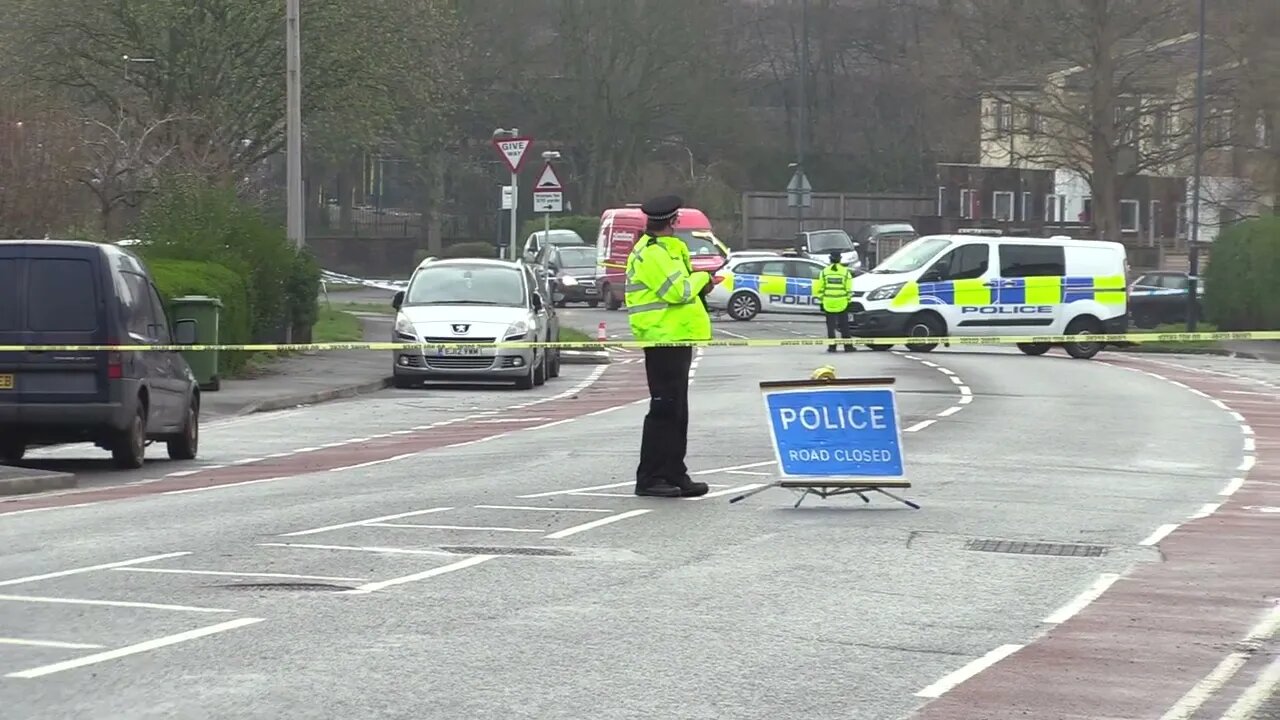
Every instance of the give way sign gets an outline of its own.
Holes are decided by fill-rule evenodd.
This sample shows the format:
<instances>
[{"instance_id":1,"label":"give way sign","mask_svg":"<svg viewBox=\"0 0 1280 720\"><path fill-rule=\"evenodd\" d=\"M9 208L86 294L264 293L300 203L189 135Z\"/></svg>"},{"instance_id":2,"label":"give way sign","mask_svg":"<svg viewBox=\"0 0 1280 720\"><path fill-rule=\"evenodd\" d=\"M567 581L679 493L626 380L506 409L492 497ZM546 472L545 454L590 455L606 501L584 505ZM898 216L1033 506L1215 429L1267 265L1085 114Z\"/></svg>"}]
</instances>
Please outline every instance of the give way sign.
<instances>
[{"instance_id":1,"label":"give way sign","mask_svg":"<svg viewBox=\"0 0 1280 720\"><path fill-rule=\"evenodd\" d=\"M517 138L496 138L492 141L513 174L519 172L526 158L528 149L533 142L533 138L525 137Z\"/></svg>"}]
</instances>

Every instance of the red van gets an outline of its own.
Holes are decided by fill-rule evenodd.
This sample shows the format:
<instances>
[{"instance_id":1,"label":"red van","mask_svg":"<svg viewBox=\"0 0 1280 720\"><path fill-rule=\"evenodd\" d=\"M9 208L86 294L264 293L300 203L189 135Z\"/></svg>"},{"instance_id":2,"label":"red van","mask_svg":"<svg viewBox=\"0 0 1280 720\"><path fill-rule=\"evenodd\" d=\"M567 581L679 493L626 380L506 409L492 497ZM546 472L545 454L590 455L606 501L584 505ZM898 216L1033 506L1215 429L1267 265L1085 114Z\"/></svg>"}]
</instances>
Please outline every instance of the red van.
<instances>
[{"instance_id":1,"label":"red van","mask_svg":"<svg viewBox=\"0 0 1280 720\"><path fill-rule=\"evenodd\" d=\"M624 297L626 260L636 240L644 233L646 218L637 203L626 207L606 210L602 213L597 245L598 266L597 275L607 310L616 310L622 306ZM724 265L730 250L714 234L710 221L702 211L691 208L681 208L674 227L676 236L683 240L689 248L693 270L713 273Z\"/></svg>"}]
</instances>

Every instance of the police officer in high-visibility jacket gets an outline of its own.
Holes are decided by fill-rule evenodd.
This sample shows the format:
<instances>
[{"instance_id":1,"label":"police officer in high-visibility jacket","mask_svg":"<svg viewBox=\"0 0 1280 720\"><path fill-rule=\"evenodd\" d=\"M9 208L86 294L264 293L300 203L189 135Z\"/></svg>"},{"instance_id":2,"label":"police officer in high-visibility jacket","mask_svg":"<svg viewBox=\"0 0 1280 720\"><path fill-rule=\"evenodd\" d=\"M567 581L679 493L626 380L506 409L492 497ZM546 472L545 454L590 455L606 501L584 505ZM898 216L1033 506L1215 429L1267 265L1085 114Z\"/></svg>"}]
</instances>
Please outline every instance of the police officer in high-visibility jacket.
<instances>
[{"instance_id":1,"label":"police officer in high-visibility jacket","mask_svg":"<svg viewBox=\"0 0 1280 720\"><path fill-rule=\"evenodd\" d=\"M625 302L633 335L640 341L665 342L710 340L711 320L703 298L713 287L709 273L692 271L688 248L672 231L683 200L673 195L648 200L641 208L647 218L646 232L637 240L626 262ZM709 485L691 480L685 463L689 414L688 401L689 375L694 349L687 347L647 347L643 350L651 404L644 421L635 489L635 495L673 498L705 496Z\"/></svg>"},{"instance_id":2,"label":"police officer in high-visibility jacket","mask_svg":"<svg viewBox=\"0 0 1280 720\"><path fill-rule=\"evenodd\" d=\"M832 251L829 258L831 264L824 268L814 284L814 294L820 298L826 322L827 338L835 340L837 327L842 338L846 340L844 346L845 352L853 352L856 347L847 341L851 336L848 309L852 288L853 276L850 270L841 263L841 253ZM832 342L827 351L832 353L837 352L836 344Z\"/></svg>"}]
</instances>

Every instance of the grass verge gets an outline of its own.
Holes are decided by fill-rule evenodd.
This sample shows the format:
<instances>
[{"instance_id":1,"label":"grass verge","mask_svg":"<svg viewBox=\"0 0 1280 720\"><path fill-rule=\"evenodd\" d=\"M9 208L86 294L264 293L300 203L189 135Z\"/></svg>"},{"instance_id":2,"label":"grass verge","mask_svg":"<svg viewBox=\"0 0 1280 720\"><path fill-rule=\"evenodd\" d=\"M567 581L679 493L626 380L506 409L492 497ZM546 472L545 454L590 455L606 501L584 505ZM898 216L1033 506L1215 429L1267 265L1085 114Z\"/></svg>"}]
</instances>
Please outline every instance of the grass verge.
<instances>
[{"instance_id":1,"label":"grass verge","mask_svg":"<svg viewBox=\"0 0 1280 720\"><path fill-rule=\"evenodd\" d=\"M583 343L591 342L595 342L595 338L580 330L573 328L562 326L560 332L560 338L561 342Z\"/></svg>"},{"instance_id":2,"label":"grass verge","mask_svg":"<svg viewBox=\"0 0 1280 720\"><path fill-rule=\"evenodd\" d=\"M358 342L363 340L363 330L359 319L347 312L328 306L321 305L318 318L312 329L312 341L316 343L341 342Z\"/></svg>"},{"instance_id":3,"label":"grass verge","mask_svg":"<svg viewBox=\"0 0 1280 720\"><path fill-rule=\"evenodd\" d=\"M1150 342L1138 343L1124 350L1132 352L1165 353L1207 353L1222 350L1221 346L1215 341L1179 341L1177 342ZM1185 324L1164 324L1151 329L1137 331L1143 333L1168 334L1177 334L1186 333ZM1216 332L1217 328L1210 323L1197 323L1197 332Z\"/></svg>"},{"instance_id":4,"label":"grass verge","mask_svg":"<svg viewBox=\"0 0 1280 720\"><path fill-rule=\"evenodd\" d=\"M391 316L395 314L396 310L389 303L349 302L321 304L324 306L340 312L353 313L370 313Z\"/></svg>"}]
</instances>

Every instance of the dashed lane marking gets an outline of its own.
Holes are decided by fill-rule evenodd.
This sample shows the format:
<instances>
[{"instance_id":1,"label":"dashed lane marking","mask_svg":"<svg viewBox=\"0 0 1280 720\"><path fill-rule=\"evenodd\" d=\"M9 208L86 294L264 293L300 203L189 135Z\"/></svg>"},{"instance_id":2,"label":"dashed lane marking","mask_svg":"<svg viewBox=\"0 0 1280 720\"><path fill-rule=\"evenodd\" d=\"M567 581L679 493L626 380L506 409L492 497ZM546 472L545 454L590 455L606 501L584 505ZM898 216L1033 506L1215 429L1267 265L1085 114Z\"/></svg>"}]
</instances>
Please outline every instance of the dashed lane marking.
<instances>
[{"instance_id":1,"label":"dashed lane marking","mask_svg":"<svg viewBox=\"0 0 1280 720\"><path fill-rule=\"evenodd\" d=\"M561 530L545 535L545 539L562 539L592 529L649 513L652 509L637 509L597 519L586 523Z\"/></svg>"},{"instance_id":2,"label":"dashed lane marking","mask_svg":"<svg viewBox=\"0 0 1280 720\"><path fill-rule=\"evenodd\" d=\"M974 660L957 670L944 676L934 683L917 692L915 696L927 698L938 698L950 690L1013 654L1025 646L1017 644L1007 644L996 648L983 656Z\"/></svg>"},{"instance_id":3,"label":"dashed lane marking","mask_svg":"<svg viewBox=\"0 0 1280 720\"><path fill-rule=\"evenodd\" d=\"M481 532L535 533L541 533L545 530L494 526L433 525L428 525L404 523L365 523L365 527L438 530Z\"/></svg>"},{"instance_id":4,"label":"dashed lane marking","mask_svg":"<svg viewBox=\"0 0 1280 720\"><path fill-rule=\"evenodd\" d=\"M119 568L190 555L192 553L184 551L142 557L116 562L100 564L41 574L0 581L0 587L16 585L86 573L102 570Z\"/></svg>"},{"instance_id":5,"label":"dashed lane marking","mask_svg":"<svg viewBox=\"0 0 1280 720\"><path fill-rule=\"evenodd\" d=\"M499 510L522 511L565 512L592 513L606 514L614 512L613 510L592 508L580 508L574 507L570 508L546 506L542 507L534 506L498 505L476 505L475 508L480 509Z\"/></svg>"},{"instance_id":6,"label":"dashed lane marking","mask_svg":"<svg viewBox=\"0 0 1280 720\"><path fill-rule=\"evenodd\" d=\"M383 581L369 583L347 591L340 591L344 594L368 594L391 587L415 582L471 567L491 560L497 557L492 555L477 555L450 564L425 571Z\"/></svg>"},{"instance_id":7,"label":"dashed lane marking","mask_svg":"<svg viewBox=\"0 0 1280 720\"><path fill-rule=\"evenodd\" d=\"M1060 624L1066 622L1104 594L1109 587L1120 579L1120 575L1108 573L1102 575L1088 588L1042 621L1047 624Z\"/></svg>"},{"instance_id":8,"label":"dashed lane marking","mask_svg":"<svg viewBox=\"0 0 1280 720\"><path fill-rule=\"evenodd\" d=\"M7 645L61 649L101 649L103 645L55 641L0 637L0 645Z\"/></svg>"},{"instance_id":9,"label":"dashed lane marking","mask_svg":"<svg viewBox=\"0 0 1280 720\"><path fill-rule=\"evenodd\" d=\"M203 576L297 580L307 580L321 582L366 582L365 578L338 577L281 573L220 571L172 568L156 568L124 567L112 569L117 572L125 572L167 574L181 574Z\"/></svg>"},{"instance_id":10,"label":"dashed lane marking","mask_svg":"<svg viewBox=\"0 0 1280 720\"><path fill-rule=\"evenodd\" d=\"M449 511L455 509L452 507L438 507L406 512L338 524L283 534L279 537L298 537L316 534L374 523L385 522L424 515Z\"/></svg>"},{"instance_id":11,"label":"dashed lane marking","mask_svg":"<svg viewBox=\"0 0 1280 720\"><path fill-rule=\"evenodd\" d=\"M0 601L53 604L65 604L94 606L132 608L201 613L230 613L234 610L193 606L140 602L85 599L42 596L8 595L0 595Z\"/></svg>"},{"instance_id":12,"label":"dashed lane marking","mask_svg":"<svg viewBox=\"0 0 1280 720\"><path fill-rule=\"evenodd\" d=\"M404 548L373 546L356 546L321 544L299 543L259 543L258 547L275 547L279 548L361 552L377 554L406 555L423 555L451 557L455 554L441 551L413 548Z\"/></svg>"}]
</instances>

